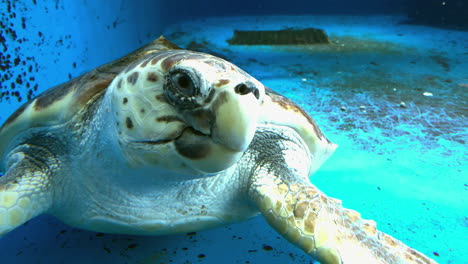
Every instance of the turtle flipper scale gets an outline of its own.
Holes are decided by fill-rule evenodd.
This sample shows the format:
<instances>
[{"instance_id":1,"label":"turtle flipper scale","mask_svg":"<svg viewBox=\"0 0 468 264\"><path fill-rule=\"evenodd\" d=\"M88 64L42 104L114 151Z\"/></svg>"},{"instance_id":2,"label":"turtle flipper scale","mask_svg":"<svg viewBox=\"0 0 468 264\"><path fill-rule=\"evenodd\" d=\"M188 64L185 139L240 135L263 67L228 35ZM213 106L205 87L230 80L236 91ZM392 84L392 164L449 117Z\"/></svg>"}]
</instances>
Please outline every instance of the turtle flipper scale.
<instances>
[{"instance_id":1,"label":"turtle flipper scale","mask_svg":"<svg viewBox=\"0 0 468 264\"><path fill-rule=\"evenodd\" d=\"M49 173L50 167L43 163L41 159L45 158L44 153L36 147L33 148L37 155L31 156L31 146L23 145L16 148L8 158L8 164L6 174L0 177L0 236L4 235L32 218L46 211L52 204L52 195L50 189L50 177Z\"/></svg>"}]
</instances>

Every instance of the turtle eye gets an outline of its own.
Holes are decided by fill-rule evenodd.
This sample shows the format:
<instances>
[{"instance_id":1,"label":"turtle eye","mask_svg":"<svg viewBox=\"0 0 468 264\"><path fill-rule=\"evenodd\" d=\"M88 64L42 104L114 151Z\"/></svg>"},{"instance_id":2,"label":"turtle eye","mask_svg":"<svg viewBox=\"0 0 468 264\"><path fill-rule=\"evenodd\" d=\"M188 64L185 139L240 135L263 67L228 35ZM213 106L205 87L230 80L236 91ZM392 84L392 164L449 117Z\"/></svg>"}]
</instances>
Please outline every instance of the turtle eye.
<instances>
[{"instance_id":1,"label":"turtle eye","mask_svg":"<svg viewBox=\"0 0 468 264\"><path fill-rule=\"evenodd\" d=\"M194 96L195 94L195 85L192 80L190 76L186 73L182 72L175 72L171 77L173 83L178 93L183 96L190 97Z\"/></svg>"},{"instance_id":2,"label":"turtle eye","mask_svg":"<svg viewBox=\"0 0 468 264\"><path fill-rule=\"evenodd\" d=\"M172 104L179 105L183 107L190 107L196 105L196 96L198 96L200 92L199 85L196 78L189 72L185 70L179 69L174 69L168 73L165 77L165 81L164 88L166 96Z\"/></svg>"}]
</instances>

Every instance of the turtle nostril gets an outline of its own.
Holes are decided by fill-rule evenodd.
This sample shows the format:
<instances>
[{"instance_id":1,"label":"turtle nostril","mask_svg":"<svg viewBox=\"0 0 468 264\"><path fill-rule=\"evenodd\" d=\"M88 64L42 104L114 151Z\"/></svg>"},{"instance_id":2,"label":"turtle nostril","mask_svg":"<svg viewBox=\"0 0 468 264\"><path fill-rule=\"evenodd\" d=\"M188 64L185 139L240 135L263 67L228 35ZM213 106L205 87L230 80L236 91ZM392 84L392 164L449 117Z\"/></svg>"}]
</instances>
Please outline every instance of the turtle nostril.
<instances>
[{"instance_id":1,"label":"turtle nostril","mask_svg":"<svg viewBox=\"0 0 468 264\"><path fill-rule=\"evenodd\" d=\"M240 83L242 84L238 84L235 88L235 92L241 95L244 95L249 93L253 90L244 83Z\"/></svg>"},{"instance_id":2,"label":"turtle nostril","mask_svg":"<svg viewBox=\"0 0 468 264\"><path fill-rule=\"evenodd\" d=\"M256 88L255 87L253 93L257 100L260 99L260 93L258 89Z\"/></svg>"},{"instance_id":3,"label":"turtle nostril","mask_svg":"<svg viewBox=\"0 0 468 264\"><path fill-rule=\"evenodd\" d=\"M249 82L247 83L242 83L237 85L234 89L237 94L244 95L251 93L253 93L256 98L259 99L259 92L257 88L255 85Z\"/></svg>"}]
</instances>

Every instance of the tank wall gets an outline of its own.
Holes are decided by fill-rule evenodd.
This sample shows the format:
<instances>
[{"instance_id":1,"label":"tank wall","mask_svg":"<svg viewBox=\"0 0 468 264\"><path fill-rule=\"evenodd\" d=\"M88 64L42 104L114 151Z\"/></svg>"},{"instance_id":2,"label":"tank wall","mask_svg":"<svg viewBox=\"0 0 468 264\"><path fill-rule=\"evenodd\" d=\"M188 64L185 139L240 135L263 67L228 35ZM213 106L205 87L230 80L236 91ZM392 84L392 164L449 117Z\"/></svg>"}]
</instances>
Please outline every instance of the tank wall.
<instances>
[{"instance_id":1,"label":"tank wall","mask_svg":"<svg viewBox=\"0 0 468 264\"><path fill-rule=\"evenodd\" d=\"M135 49L159 36L165 26L164 11L161 7L163 3L159 1L135 0L131 1L123 0L111 0L95 1L89 0L63 1L12 0L8 1L0 1L0 17L1 21L0 34L0 65L1 69L0 82L0 101L11 105L13 110L16 105L23 103L29 98L48 88L73 78L97 66L119 57ZM4 121L10 111L2 109L0 121Z\"/></svg>"},{"instance_id":2,"label":"tank wall","mask_svg":"<svg viewBox=\"0 0 468 264\"><path fill-rule=\"evenodd\" d=\"M380 0L376 1L368 0L355 0L351 1L335 0L322 1L316 0L297 0L279 1L263 0L253 1L247 0L231 1L209 0L201 1L183 0L175 1L165 0L165 6L171 10L175 17L184 18L192 17L209 16L241 15L264 14L348 14L389 13L402 12L404 11L408 1L402 0Z\"/></svg>"}]
</instances>

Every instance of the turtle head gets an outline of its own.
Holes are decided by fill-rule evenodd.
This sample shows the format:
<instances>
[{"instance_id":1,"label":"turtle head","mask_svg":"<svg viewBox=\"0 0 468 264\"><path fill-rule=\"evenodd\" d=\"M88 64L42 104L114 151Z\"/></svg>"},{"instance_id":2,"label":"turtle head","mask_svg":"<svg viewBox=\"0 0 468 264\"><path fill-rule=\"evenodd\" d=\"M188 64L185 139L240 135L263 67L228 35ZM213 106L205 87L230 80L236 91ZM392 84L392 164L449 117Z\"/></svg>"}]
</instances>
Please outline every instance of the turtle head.
<instances>
[{"instance_id":1,"label":"turtle head","mask_svg":"<svg viewBox=\"0 0 468 264\"><path fill-rule=\"evenodd\" d=\"M132 66L115 78L110 89L111 106L113 114L116 134L127 159L134 165L154 165L176 171L190 173L196 172L202 174L219 172L229 167L238 160L249 145L255 133L259 116L259 109L265 93L263 85L238 67L224 60L207 54L182 50L172 50L158 53L146 58Z\"/></svg>"}]
</instances>

